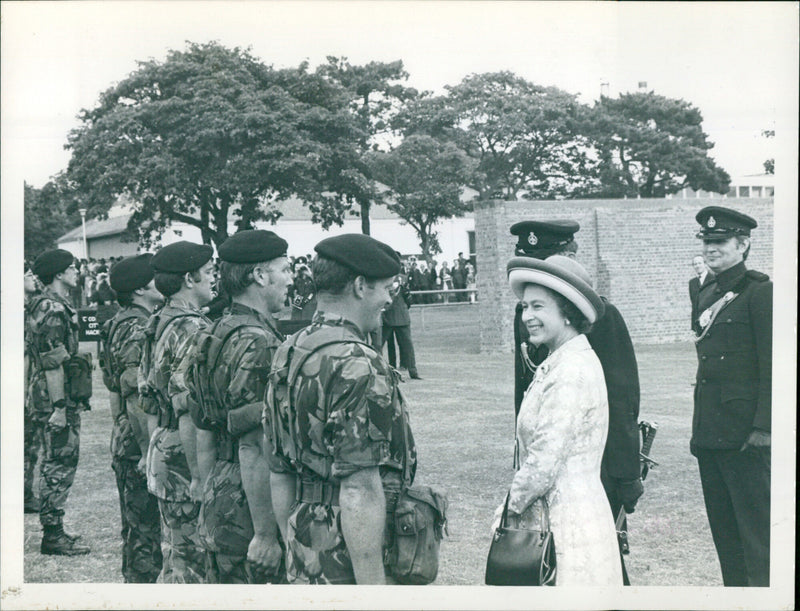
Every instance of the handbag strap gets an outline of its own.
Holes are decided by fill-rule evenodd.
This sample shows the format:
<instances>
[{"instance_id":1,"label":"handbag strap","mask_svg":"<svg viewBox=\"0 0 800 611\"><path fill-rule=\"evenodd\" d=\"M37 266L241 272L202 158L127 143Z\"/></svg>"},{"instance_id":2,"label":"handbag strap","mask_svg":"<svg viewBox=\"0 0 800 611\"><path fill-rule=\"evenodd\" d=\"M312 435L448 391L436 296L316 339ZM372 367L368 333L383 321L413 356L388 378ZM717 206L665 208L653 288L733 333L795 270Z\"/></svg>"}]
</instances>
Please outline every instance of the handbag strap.
<instances>
[{"instance_id":1,"label":"handbag strap","mask_svg":"<svg viewBox=\"0 0 800 611\"><path fill-rule=\"evenodd\" d=\"M542 517L541 530L543 532L550 532L549 507L546 497L543 496L538 499L536 499L541 501L543 509ZM507 494L505 499L503 512L501 517L500 526L504 528L508 526L508 507L510 496L510 492Z\"/></svg>"}]
</instances>

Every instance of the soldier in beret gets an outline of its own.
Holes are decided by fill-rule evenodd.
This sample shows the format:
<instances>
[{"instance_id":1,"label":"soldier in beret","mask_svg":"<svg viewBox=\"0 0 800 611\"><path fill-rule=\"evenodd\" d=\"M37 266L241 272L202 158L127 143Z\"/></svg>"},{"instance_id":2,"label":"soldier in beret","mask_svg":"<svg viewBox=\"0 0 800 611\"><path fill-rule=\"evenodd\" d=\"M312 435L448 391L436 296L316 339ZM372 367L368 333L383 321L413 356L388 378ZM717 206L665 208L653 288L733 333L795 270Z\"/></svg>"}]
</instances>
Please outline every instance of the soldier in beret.
<instances>
[{"instance_id":1,"label":"soldier in beret","mask_svg":"<svg viewBox=\"0 0 800 611\"><path fill-rule=\"evenodd\" d=\"M384 534L388 532L405 468L413 479L416 463L416 452L393 370L368 342L368 334L380 328L382 309L391 302L391 285L402 267L393 248L364 234L344 234L317 243L313 270L318 292L318 307L310 326L291 336L276 352L266 397L265 430L274 450L270 463L273 507L287 547L287 574L290 584L385 584ZM290 380L286 372L297 370Z\"/></svg>"},{"instance_id":2,"label":"soldier in beret","mask_svg":"<svg viewBox=\"0 0 800 611\"><path fill-rule=\"evenodd\" d=\"M194 347L187 357L186 382L193 399L190 403L191 416L197 428L198 468L203 491L199 523L200 536L206 555L206 583L263 583L283 580L285 573L281 562L283 554L270 496L268 463L261 446L263 401L270 365L275 351L284 338L277 329L274 315L283 309L291 277L291 270L286 256L287 242L269 230L244 230L230 237L219 248L221 286L232 299L231 307L210 327L194 339Z\"/></svg>"},{"instance_id":3,"label":"soldier in beret","mask_svg":"<svg viewBox=\"0 0 800 611\"><path fill-rule=\"evenodd\" d=\"M34 262L33 271L44 286L44 290L29 304L29 343L31 366L30 397L32 417L44 424L45 453L42 459L40 477L40 521L44 531L40 549L42 554L55 555L78 555L90 553L89 547L76 543L79 537L67 534L63 527L64 507L78 467L81 413L87 406L86 384L91 395L91 367L87 370L79 361L77 312L69 301L69 292L78 282L78 274L72 254L65 250L57 249L44 252Z\"/></svg>"},{"instance_id":4,"label":"soldier in beret","mask_svg":"<svg viewBox=\"0 0 800 611\"><path fill-rule=\"evenodd\" d=\"M145 325L150 315L163 301L163 296L155 289L154 273L150 265L151 253L124 259L112 265L109 276L110 287L116 294L117 301L121 309L102 326L101 337L102 348L100 359L104 382L109 391L109 401L113 422L110 446L120 501L122 532L122 573L125 583L155 583L162 567L160 519L157 500L147 489L145 461L149 443L146 415L140 410L137 376L143 345Z\"/></svg>"},{"instance_id":5,"label":"soldier in beret","mask_svg":"<svg viewBox=\"0 0 800 611\"><path fill-rule=\"evenodd\" d=\"M640 394L638 368L632 342L626 325L618 309L602 296L606 312L593 326L587 337L602 365L608 394L609 420L606 444L601 465L601 479L615 518L622 507L629 513L633 512L636 504L643 492L639 455L640 447L638 423ZM574 257L579 247L573 236L580 228L579 223L569 220L523 221L511 226L511 234L519 237L514 254L542 259L558 254ZM524 392L530 384L535 369L547 355L547 348L530 345L527 330L521 320L521 304L517 305L515 317L515 410L518 414ZM629 578L621 555L624 585L629 585ZM627 542L621 539L621 550L627 552Z\"/></svg>"},{"instance_id":6,"label":"soldier in beret","mask_svg":"<svg viewBox=\"0 0 800 611\"><path fill-rule=\"evenodd\" d=\"M211 323L199 309L212 299L214 278L211 246L180 241L161 248L151 259L156 289L166 298L164 307L149 318L145 331L144 348L138 374L143 409L147 413L150 436L147 470L148 490L157 497L162 521L163 565L158 581L165 583L202 583L205 578L205 563L197 528L201 497L200 481L196 451L196 430L189 413L189 394L183 382L181 362L191 344L189 340Z\"/></svg>"},{"instance_id":7,"label":"soldier in beret","mask_svg":"<svg viewBox=\"0 0 800 611\"><path fill-rule=\"evenodd\" d=\"M691 451L697 458L709 523L720 562L724 586L770 586L770 526L772 303L772 283L766 274L746 269L745 263L750 247L750 233L758 224L751 216L727 208L710 206L702 209L695 217L701 228L697 236L703 243L703 255L715 278L701 289L698 298L697 342L698 366L695 390Z\"/></svg>"}]
</instances>

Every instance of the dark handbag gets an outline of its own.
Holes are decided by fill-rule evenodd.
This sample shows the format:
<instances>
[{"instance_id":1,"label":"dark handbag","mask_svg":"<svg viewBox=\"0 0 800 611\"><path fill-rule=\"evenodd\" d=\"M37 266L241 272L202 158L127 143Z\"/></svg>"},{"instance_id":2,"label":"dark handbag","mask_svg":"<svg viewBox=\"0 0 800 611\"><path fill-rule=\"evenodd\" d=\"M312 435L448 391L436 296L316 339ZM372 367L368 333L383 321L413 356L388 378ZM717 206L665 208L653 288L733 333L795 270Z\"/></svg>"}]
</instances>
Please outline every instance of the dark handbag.
<instances>
[{"instance_id":1,"label":"dark handbag","mask_svg":"<svg viewBox=\"0 0 800 611\"><path fill-rule=\"evenodd\" d=\"M549 512L546 500L542 499L543 505L543 518L540 530L527 530L508 527L508 507L509 495L507 495L500 523L494 534L487 560L485 579L486 585L525 586L554 586L556 578L556 559L555 544L549 523Z\"/></svg>"}]
</instances>

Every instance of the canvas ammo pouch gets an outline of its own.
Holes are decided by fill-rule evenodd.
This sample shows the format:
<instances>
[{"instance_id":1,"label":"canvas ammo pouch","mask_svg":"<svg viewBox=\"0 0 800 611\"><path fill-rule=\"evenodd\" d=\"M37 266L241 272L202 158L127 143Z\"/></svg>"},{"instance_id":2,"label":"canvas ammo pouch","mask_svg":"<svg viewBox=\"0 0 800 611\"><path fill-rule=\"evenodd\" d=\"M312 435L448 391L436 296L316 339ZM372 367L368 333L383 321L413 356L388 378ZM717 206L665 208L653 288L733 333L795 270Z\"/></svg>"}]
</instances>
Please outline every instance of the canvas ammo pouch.
<instances>
[{"instance_id":1,"label":"canvas ammo pouch","mask_svg":"<svg viewBox=\"0 0 800 611\"><path fill-rule=\"evenodd\" d=\"M80 353L70 357L63 365L64 371L66 396L70 399L77 402L87 401L92 395L92 358L91 353Z\"/></svg>"},{"instance_id":2,"label":"canvas ammo pouch","mask_svg":"<svg viewBox=\"0 0 800 611\"><path fill-rule=\"evenodd\" d=\"M385 564L389 569L392 576L398 583L406 585L425 585L433 582L438 575L440 543L446 531L446 518L447 500L445 496L429 486L418 485L407 487L403 486L400 492L393 517L391 543L386 551Z\"/></svg>"}]
</instances>

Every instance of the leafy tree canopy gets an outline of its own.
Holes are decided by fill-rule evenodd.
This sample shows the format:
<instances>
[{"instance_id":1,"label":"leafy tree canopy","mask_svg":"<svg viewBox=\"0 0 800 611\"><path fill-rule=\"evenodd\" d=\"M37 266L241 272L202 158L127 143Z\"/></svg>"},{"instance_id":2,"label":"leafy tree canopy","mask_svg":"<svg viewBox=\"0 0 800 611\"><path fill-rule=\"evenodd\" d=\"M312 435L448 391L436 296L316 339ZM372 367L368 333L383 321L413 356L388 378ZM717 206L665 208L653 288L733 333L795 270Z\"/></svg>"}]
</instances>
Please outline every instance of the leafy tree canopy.
<instances>
[{"instance_id":1,"label":"leafy tree canopy","mask_svg":"<svg viewBox=\"0 0 800 611\"><path fill-rule=\"evenodd\" d=\"M431 263L432 256L441 252L437 233L433 229L435 224L441 220L462 215L471 209L471 204L462 202L460 198L465 182L474 170L475 162L452 142L442 142L428 135L412 135L405 138L399 146L388 153L374 152L371 156L371 166L376 177L390 187L386 206L403 219L417 231L423 256Z\"/></svg>"},{"instance_id":2,"label":"leafy tree canopy","mask_svg":"<svg viewBox=\"0 0 800 611\"><path fill-rule=\"evenodd\" d=\"M328 81L344 88L349 95L349 108L361 130L361 137L357 142L364 160L371 151L376 150L392 138L391 120L405 104L419 96L417 90L402 83L409 78L401 60L390 62L370 62L362 66L349 64L346 57L327 56L327 63L318 67L316 73ZM359 204L362 223L362 233L370 234L369 212L371 204L379 195L374 181L369 181L370 189L363 189L356 198Z\"/></svg>"},{"instance_id":3,"label":"leafy tree canopy","mask_svg":"<svg viewBox=\"0 0 800 611\"><path fill-rule=\"evenodd\" d=\"M477 166L468 184L478 191L482 199L550 198L569 194L589 171L585 143L575 128L580 105L575 96L554 87L542 87L529 82L508 71L469 75L459 85L447 87L447 95L421 99L398 117L396 125L409 134L424 133L451 139L477 160Z\"/></svg>"},{"instance_id":4,"label":"leafy tree canopy","mask_svg":"<svg viewBox=\"0 0 800 611\"><path fill-rule=\"evenodd\" d=\"M126 193L137 203L130 227L143 228L141 239L145 244L173 221L181 221L201 229L204 241L219 244L228 236L228 216L233 213L240 228L248 228L258 219L275 220L280 216L279 201L294 195L308 204L314 221L326 227L334 223L341 224L344 212L369 187L356 143L363 135L347 109L348 98L341 87L309 72L305 63L296 69L274 70L239 48L229 49L214 43L201 44L189 43L186 51L171 51L164 62L145 61L127 78L103 93L96 108L80 112L81 125L70 133L67 148L72 150L67 176L91 216L103 216L119 194Z\"/></svg>"},{"instance_id":5,"label":"leafy tree canopy","mask_svg":"<svg viewBox=\"0 0 800 611\"><path fill-rule=\"evenodd\" d=\"M80 223L74 217L69 215L66 210L66 204L58 178L38 189L26 183L24 185L24 248L25 258L32 261L40 254L46 250L54 248L56 239Z\"/></svg>"},{"instance_id":6,"label":"leafy tree canopy","mask_svg":"<svg viewBox=\"0 0 800 611\"><path fill-rule=\"evenodd\" d=\"M663 197L687 187L721 193L727 192L730 176L707 155L713 145L702 130L702 116L699 110L684 100L670 99L651 92L623 93L616 99L603 97L586 113L582 129L596 149L598 154L597 181L585 191L585 195L599 197Z\"/></svg>"}]
</instances>

